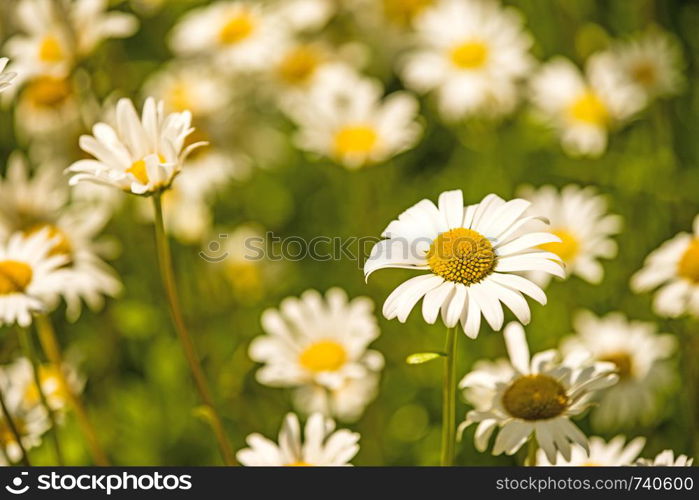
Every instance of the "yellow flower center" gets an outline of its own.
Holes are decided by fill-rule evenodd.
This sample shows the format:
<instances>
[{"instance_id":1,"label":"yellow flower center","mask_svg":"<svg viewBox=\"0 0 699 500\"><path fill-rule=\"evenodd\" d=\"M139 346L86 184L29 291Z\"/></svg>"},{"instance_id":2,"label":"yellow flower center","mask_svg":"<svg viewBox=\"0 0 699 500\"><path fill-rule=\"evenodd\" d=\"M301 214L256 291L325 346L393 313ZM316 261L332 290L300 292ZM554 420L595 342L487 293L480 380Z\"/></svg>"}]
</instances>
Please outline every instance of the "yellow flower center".
<instances>
[{"instance_id":1,"label":"yellow flower center","mask_svg":"<svg viewBox=\"0 0 699 500\"><path fill-rule=\"evenodd\" d=\"M633 358L626 352L620 352L607 355L601 358L600 361L615 363L615 365L620 379L628 379L633 377Z\"/></svg>"},{"instance_id":2,"label":"yellow flower center","mask_svg":"<svg viewBox=\"0 0 699 500\"><path fill-rule=\"evenodd\" d=\"M435 0L383 0L384 12L386 17L390 20L398 24L407 25L427 7L433 4Z\"/></svg>"},{"instance_id":3,"label":"yellow flower center","mask_svg":"<svg viewBox=\"0 0 699 500\"><path fill-rule=\"evenodd\" d=\"M288 464L288 466L303 467L308 467L313 465L309 463L304 461L297 461L299 462L295 462Z\"/></svg>"},{"instance_id":4,"label":"yellow flower center","mask_svg":"<svg viewBox=\"0 0 699 500\"><path fill-rule=\"evenodd\" d=\"M554 235L558 236L561 240L561 242L553 242L540 245L540 249L551 252L559 256L564 262L571 262L578 255L580 248L580 243L577 237L567 230L562 229L552 231Z\"/></svg>"},{"instance_id":5,"label":"yellow flower center","mask_svg":"<svg viewBox=\"0 0 699 500\"><path fill-rule=\"evenodd\" d=\"M53 63L59 62L63 60L64 54L63 50L59 41L56 37L48 35L50 36L45 36L39 45L39 50L38 57L42 62Z\"/></svg>"},{"instance_id":6,"label":"yellow flower center","mask_svg":"<svg viewBox=\"0 0 699 500\"><path fill-rule=\"evenodd\" d=\"M150 181L147 171L147 168L145 159L141 159L132 163L130 167L126 169L126 172L131 174L142 184L148 184ZM158 156L160 163L164 163L166 160L162 155L158 154Z\"/></svg>"},{"instance_id":7,"label":"yellow flower center","mask_svg":"<svg viewBox=\"0 0 699 500\"><path fill-rule=\"evenodd\" d=\"M281 79L286 83L292 85L301 85L308 82L321 62L321 55L317 49L309 45L302 45L287 52L278 67L278 72Z\"/></svg>"},{"instance_id":8,"label":"yellow flower center","mask_svg":"<svg viewBox=\"0 0 699 500\"><path fill-rule=\"evenodd\" d=\"M677 269L677 274L681 277L685 278L696 284L699 283L699 239L694 239L689 245L680 259Z\"/></svg>"},{"instance_id":9,"label":"yellow flower center","mask_svg":"<svg viewBox=\"0 0 699 500\"><path fill-rule=\"evenodd\" d=\"M477 40L472 40L453 47L450 52L450 57L453 64L459 68L472 70L482 68L487 61L489 53L489 48L484 42Z\"/></svg>"},{"instance_id":10,"label":"yellow flower center","mask_svg":"<svg viewBox=\"0 0 699 500\"><path fill-rule=\"evenodd\" d=\"M357 154L368 154L374 149L378 141L378 135L376 131L372 126L362 125L355 125L342 128L335 134L335 150L338 155Z\"/></svg>"},{"instance_id":11,"label":"yellow flower center","mask_svg":"<svg viewBox=\"0 0 699 500\"><path fill-rule=\"evenodd\" d=\"M588 461L580 465L590 467L595 467L602 466L600 463L592 461Z\"/></svg>"},{"instance_id":12,"label":"yellow flower center","mask_svg":"<svg viewBox=\"0 0 699 500\"><path fill-rule=\"evenodd\" d=\"M67 400L68 395L63 385L58 372L54 367L46 366L41 366L39 369L39 378L44 395L48 398L59 398L63 400ZM41 396L36 384L32 382L26 388L24 396L24 400L27 405L31 406L39 403Z\"/></svg>"},{"instance_id":13,"label":"yellow flower center","mask_svg":"<svg viewBox=\"0 0 699 500\"><path fill-rule=\"evenodd\" d=\"M587 91L577 98L571 105L569 111L571 117L576 121L597 126L605 126L609 120L609 113L605 104L600 97L591 91Z\"/></svg>"},{"instance_id":14,"label":"yellow flower center","mask_svg":"<svg viewBox=\"0 0 699 500\"><path fill-rule=\"evenodd\" d=\"M550 419L559 415L565 410L568 404L568 397L564 387L555 379L546 375L537 374L523 376L515 380L505 392L502 398L502 403L507 412L514 417L529 421Z\"/></svg>"},{"instance_id":15,"label":"yellow flower center","mask_svg":"<svg viewBox=\"0 0 699 500\"><path fill-rule=\"evenodd\" d=\"M456 228L441 234L434 240L427 255L428 264L433 272L447 280L468 285L477 284L493 271L496 261L496 255L490 241L479 233L470 229L462 228Z\"/></svg>"},{"instance_id":16,"label":"yellow flower center","mask_svg":"<svg viewBox=\"0 0 699 500\"><path fill-rule=\"evenodd\" d=\"M67 100L72 95L72 89L70 84L66 79L47 76L41 76L29 82L24 91L24 94L30 103L36 107L53 108L57 108Z\"/></svg>"},{"instance_id":17,"label":"yellow flower center","mask_svg":"<svg viewBox=\"0 0 699 500\"><path fill-rule=\"evenodd\" d=\"M657 77L657 72L655 66L651 63L647 61L643 61L636 64L631 70L631 77L640 84L646 87L652 87L656 83Z\"/></svg>"},{"instance_id":18,"label":"yellow flower center","mask_svg":"<svg viewBox=\"0 0 699 500\"><path fill-rule=\"evenodd\" d=\"M219 39L223 44L230 45L238 43L251 35L255 28L255 21L252 14L250 12L243 10L230 18L223 26L219 33Z\"/></svg>"},{"instance_id":19,"label":"yellow flower center","mask_svg":"<svg viewBox=\"0 0 699 500\"><path fill-rule=\"evenodd\" d=\"M332 340L321 340L310 345L299 355L299 363L307 370L313 372L337 371L344 365L347 360L347 354L345 348L337 342Z\"/></svg>"},{"instance_id":20,"label":"yellow flower center","mask_svg":"<svg viewBox=\"0 0 699 500\"><path fill-rule=\"evenodd\" d=\"M51 224L42 223L38 223L22 231L25 235L30 236L42 230L46 229L48 234L47 235L49 239L55 239L56 242L49 253L49 255L54 256L58 255L71 256L73 251L72 245L66 233L59 228Z\"/></svg>"},{"instance_id":21,"label":"yellow flower center","mask_svg":"<svg viewBox=\"0 0 699 500\"><path fill-rule=\"evenodd\" d=\"M12 260L0 261L0 296L24 292L31 282L33 277L33 270L29 265L23 262Z\"/></svg>"}]
</instances>

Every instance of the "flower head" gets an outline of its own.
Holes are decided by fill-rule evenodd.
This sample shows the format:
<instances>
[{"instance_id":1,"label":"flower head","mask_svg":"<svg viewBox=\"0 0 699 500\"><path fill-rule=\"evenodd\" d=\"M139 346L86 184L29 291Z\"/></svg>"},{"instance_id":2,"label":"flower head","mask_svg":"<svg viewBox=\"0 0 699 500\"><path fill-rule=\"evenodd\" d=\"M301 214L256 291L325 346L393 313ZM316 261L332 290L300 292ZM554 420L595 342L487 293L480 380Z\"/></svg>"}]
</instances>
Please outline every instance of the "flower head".
<instances>
[{"instance_id":1,"label":"flower head","mask_svg":"<svg viewBox=\"0 0 699 500\"><path fill-rule=\"evenodd\" d=\"M431 7L426 8L415 20L419 46L406 57L402 70L402 77L408 87L419 92L435 91L437 95L440 112L445 119L453 120L476 114L495 116L511 112L517 103L519 95L518 84L526 74L532 62L529 52L533 40L523 29L521 16L512 8L504 9L494 2L487 0L444 0Z\"/></svg>"},{"instance_id":2,"label":"flower head","mask_svg":"<svg viewBox=\"0 0 699 500\"><path fill-rule=\"evenodd\" d=\"M486 450L490 438L496 428L501 427L493 448L493 455L504 453L511 455L518 451L527 440L534 437L550 462L555 464L557 451L567 460L571 460L572 443L578 443L587 453L589 449L587 438L571 421L571 417L581 414L589 405L595 392L615 383L617 379L612 363L582 364L580 356L572 356L560 362L556 351L551 350L538 353L530 357L523 327L513 322L506 327L504 334L512 370L510 374L504 373L500 375L489 372L471 371L460 384L466 388L478 388L491 396L490 403L486 409L477 409L469 412L461 429L478 422L475 438L476 448L482 451Z\"/></svg>"},{"instance_id":3,"label":"flower head","mask_svg":"<svg viewBox=\"0 0 699 500\"><path fill-rule=\"evenodd\" d=\"M120 99L116 107L116 129L105 123L99 123L93 126L93 136L83 135L80 139L80 147L96 159L80 160L72 164L67 170L74 174L70 181L71 185L84 181L116 186L125 191L140 195L148 195L168 189L182 168L185 159L190 152L205 143L195 143L187 146L185 140L194 130L191 126L191 114L187 112L165 114L163 102L157 102L149 97L145 102L141 118L138 115L130 99Z\"/></svg>"},{"instance_id":4,"label":"flower head","mask_svg":"<svg viewBox=\"0 0 699 500\"><path fill-rule=\"evenodd\" d=\"M331 419L327 419L317 412L309 417L302 435L298 417L290 412L285 418L282 428L279 434L278 444L258 434L250 434L246 440L249 447L238 452L237 457L241 464L248 466L346 466L358 451L360 435L343 429L335 431L335 424Z\"/></svg>"},{"instance_id":5,"label":"flower head","mask_svg":"<svg viewBox=\"0 0 699 500\"><path fill-rule=\"evenodd\" d=\"M543 304L547 297L537 285L516 273L531 271L540 271L561 277L565 274L558 256L539 248L543 244L561 241L558 237L548 232L523 231L524 226L539 217L524 215L531 203L521 199L506 201L493 194L486 196L480 203L464 206L462 191L456 190L442 193L437 206L429 200L423 200L404 212L385 229L382 235L386 239L376 244L364 267L365 277L382 268L405 268L427 272L403 283L391 293L384 303L383 313L386 318L405 322L412 309L424 297L422 311L425 321L433 325L441 311L443 321L449 328L460 324L468 336L474 338L478 335L482 315L493 330L499 330L504 322L503 304L510 308L520 321L526 324L530 319L529 307L522 293Z\"/></svg>"},{"instance_id":6,"label":"flower head","mask_svg":"<svg viewBox=\"0 0 699 500\"><path fill-rule=\"evenodd\" d=\"M537 189L527 186L519 190L520 196L532 203L528 213L545 217L550 221L550 231L560 238L560 242L545 244L541 247L556 254L566 263L566 272L568 276L575 274L592 283L599 283L603 276L603 269L598 259L615 257L618 248L611 236L619 232L622 224L621 216L608 214L606 199L597 193L593 187L582 187L574 185L567 185L559 191L552 186L543 186ZM545 286L550 276L537 273L531 276L539 283ZM542 224L533 222L534 227Z\"/></svg>"},{"instance_id":7,"label":"flower head","mask_svg":"<svg viewBox=\"0 0 699 500\"><path fill-rule=\"evenodd\" d=\"M675 317L688 313L695 316L699 316L699 214L693 220L693 234L681 232L650 253L644 263L644 267L633 275L631 279L631 287L634 292L646 292L657 288L653 301L653 309L657 314L667 317Z\"/></svg>"},{"instance_id":8,"label":"flower head","mask_svg":"<svg viewBox=\"0 0 699 500\"><path fill-rule=\"evenodd\" d=\"M327 291L325 298L313 290L306 291L300 299L288 298L283 301L279 310L266 310L262 317L262 324L267 334L254 340L250 347L250 355L253 360L266 364L257 373L258 381L267 385L299 388L296 400L304 410L311 411L318 407L319 399L325 403L323 411L339 409L343 416L360 413L374 395L377 379L376 374L383 366L382 354L366 348L380 334L373 313L373 305L369 299L361 297L349 301L345 292L337 287ZM369 378L374 382L368 385L355 383ZM360 399L356 397L360 392L364 397Z\"/></svg>"},{"instance_id":9,"label":"flower head","mask_svg":"<svg viewBox=\"0 0 699 500\"><path fill-rule=\"evenodd\" d=\"M564 149L570 154L596 156L602 154L606 150L608 133L621 125L644 106L645 99L638 89L628 83L619 70L613 57L605 53L592 55L587 62L584 76L573 63L562 57L556 58L542 66L531 82L531 100L541 116L559 131Z\"/></svg>"}]
</instances>

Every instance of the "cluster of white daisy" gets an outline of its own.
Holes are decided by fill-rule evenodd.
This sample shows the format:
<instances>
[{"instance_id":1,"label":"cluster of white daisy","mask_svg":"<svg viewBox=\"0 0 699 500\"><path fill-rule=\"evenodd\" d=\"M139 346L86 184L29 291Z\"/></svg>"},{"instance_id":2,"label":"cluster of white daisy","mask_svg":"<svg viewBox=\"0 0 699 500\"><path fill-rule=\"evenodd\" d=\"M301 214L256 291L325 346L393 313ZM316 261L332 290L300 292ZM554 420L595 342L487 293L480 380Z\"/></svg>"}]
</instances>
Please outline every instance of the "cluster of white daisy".
<instances>
[{"instance_id":1,"label":"cluster of white daisy","mask_svg":"<svg viewBox=\"0 0 699 500\"><path fill-rule=\"evenodd\" d=\"M121 280L106 261L115 257L117 244L99 236L127 193L138 196L144 218L155 222L158 258L173 321L226 463L234 459L180 310L165 229L184 243L200 243L214 229L213 201L228 182L245 180L253 164L259 167L276 134L255 118L273 112L291 129L292 144L312 161L329 161L351 170L385 163L416 146L427 128L421 112L428 117L432 98L439 116L453 128L470 119L501 119L512 114L525 102L558 133L564 150L573 155L600 155L606 150L610 133L625 125L655 99L677 94L683 87L681 52L671 36L654 29L589 56L582 66L560 56L540 65L531 53L535 43L522 14L493 0L360 0L341 5L330 0L218 1L193 9L180 18L166 39L174 59L150 75L139 92L143 105L128 97L98 95L85 64L101 42L133 36L139 24L135 16L110 9L108 0L18 0L15 28L3 49L12 59L0 58L0 92L14 101L18 138L30 153L13 153L0 180L0 327L15 327L28 352L0 371L3 413L0 422L0 462L18 464L71 407L77 414L98 463L102 454L79 398L86 381L63 358L51 328L51 314L63 307L70 322L80 318L83 302L95 312L122 290ZM655 323L633 321L616 310L601 317L582 310L559 347L530 355L524 327L533 320L528 298L545 306L551 277L566 280L574 275L596 286L604 281L604 263L618 254L614 237L622 231L622 217L609 212L606 198L590 186L569 185L562 188L522 186L512 201L493 194L467 202L461 190L446 191L434 202L424 198L389 223L364 266L364 277L387 267L421 272L397 287L384 301L382 316L404 323L420 301L423 321L434 325L440 318L448 330L446 352L424 353L415 360L445 359L443 464L451 464L454 456L457 329L476 342L482 329L503 330L508 359L478 361L458 384L471 409L459 429L462 435L475 423L474 447L485 451L497 430L491 453L513 455L528 443L530 465L690 465L692 460L666 449L653 460L638 459L645 439L587 437L572 420L588 416L595 431L631 431L663 422L666 399L676 387L674 335L658 333ZM294 409L308 418L303 431L297 414L286 415L276 444L254 433L236 457L242 465L348 465L359 450L359 433L335 429L335 419L355 423L378 394L384 357L370 345L380 336L372 301L335 287L323 294L311 289L261 314L262 333L249 346L249 357L258 364L257 381L266 386L290 388ZM631 278L631 289L641 292L659 287L653 309L661 316L699 315L699 215L692 235L681 233L648 256L646 266ZM359 42L338 43L325 29L340 16L349 16L368 32L386 22L385 49L397 63L391 67L407 90L394 90L396 82L369 71L370 48ZM245 240L262 229L242 225L229 237L226 268L237 294L258 301L264 270L241 252ZM47 362L32 358L34 326ZM135 10L162 8L158 0L132 0ZM507 309L517 318L505 326Z\"/></svg>"}]
</instances>

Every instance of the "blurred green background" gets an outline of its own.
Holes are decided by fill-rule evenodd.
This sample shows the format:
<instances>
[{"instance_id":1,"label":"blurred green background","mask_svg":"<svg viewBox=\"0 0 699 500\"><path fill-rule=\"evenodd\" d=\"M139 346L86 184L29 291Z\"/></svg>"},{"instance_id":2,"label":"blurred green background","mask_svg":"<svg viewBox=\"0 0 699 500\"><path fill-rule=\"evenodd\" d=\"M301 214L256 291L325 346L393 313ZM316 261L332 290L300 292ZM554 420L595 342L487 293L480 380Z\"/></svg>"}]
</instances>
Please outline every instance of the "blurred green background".
<instances>
[{"instance_id":1,"label":"blurred green background","mask_svg":"<svg viewBox=\"0 0 699 500\"><path fill-rule=\"evenodd\" d=\"M244 223L252 223L279 236L378 236L392 218L422 198L435 200L442 190L461 188L468 204L492 192L508 199L521 184L593 185L608 196L610 211L625 217L617 259L604 262L605 279L598 287L575 278L549 285L547 307L532 303L533 321L527 329L532 352L553 347L571 331L571 315L583 307L600 314L619 309L631 318L657 322L661 331L677 334L682 346L676 363L683 383L671 398L661 422L656 427L627 429L626 436L644 435L648 440L643 456L653 456L666 447L699 458L697 371L699 324L696 319L660 320L650 310L650 296L630 293L628 281L650 251L679 231L688 231L699 208L699 115L697 61L699 50L699 4L691 0L567 0L563 2L523 0L504 3L519 7L535 40L534 55L542 61L560 53L581 64L590 53L607 46L610 41L656 24L675 34L683 44L688 85L681 96L655 103L628 126L611 136L609 151L599 159L573 159L562 153L557 137L522 110L501 122L471 121L450 128L442 124L428 100L421 101L426 133L419 146L385 164L352 172L330 163L311 159L291 146L291 126L280 114L243 95L244 110L237 115L231 145L245 150L255 163L265 163L248 181L231 184L214 200L215 225L225 233ZM379 394L359 422L348 425L363 435L355 465L434 465L439 459L441 363L407 366L403 361L409 353L442 348L445 328L427 325L415 311L405 325L380 317L382 301L410 272L399 270L377 272L365 285L360 262L347 260L320 262L306 260L273 266L263 262L251 273L258 278L232 286L224 264L209 264L197 256L201 248L173 243L182 302L235 449L243 448L245 436L254 431L275 438L284 415L292 409L289 391L262 386L253 379L256 366L246 355L250 340L261 333L260 312L311 287L322 291L339 285L352 296L368 295L375 301L382 335L372 346L387 357ZM152 227L134 220L132 200L128 200L104 232L119 239L122 252L113 264L125 284L125 293L97 315L86 311L77 324L67 324L59 311L54 317L65 350L78 354L88 381L84 398L104 445L115 464L203 465L220 463L216 446L204 422L192 416L198 400L169 319L156 268ZM132 39L108 43L84 65L92 74L100 98L115 92L139 100L142 81L171 57L164 37L184 11L201 1L174 1L152 16L141 16L141 29ZM389 90L401 88L379 39L361 31L342 15L328 29L358 37L372 48L368 72L382 79ZM458 349L458 377L463 376L477 359L492 359L505 355L502 337L484 325L476 342L460 335ZM519 464L518 457L496 457L474 450L470 428L457 448L458 465ZM72 414L60 432L69 464L89 463L90 459ZM282 142L261 161L245 136L262 122L281 132ZM11 112L0 113L0 158L4 160L16 147ZM3 334L1 361L11 361L17 343L10 330ZM35 463L50 463L53 455L47 438L32 454ZM468 407L460 401L457 411L462 417ZM113 2L117 8L129 10L128 3ZM580 427L589 434L587 419L581 420Z\"/></svg>"}]
</instances>

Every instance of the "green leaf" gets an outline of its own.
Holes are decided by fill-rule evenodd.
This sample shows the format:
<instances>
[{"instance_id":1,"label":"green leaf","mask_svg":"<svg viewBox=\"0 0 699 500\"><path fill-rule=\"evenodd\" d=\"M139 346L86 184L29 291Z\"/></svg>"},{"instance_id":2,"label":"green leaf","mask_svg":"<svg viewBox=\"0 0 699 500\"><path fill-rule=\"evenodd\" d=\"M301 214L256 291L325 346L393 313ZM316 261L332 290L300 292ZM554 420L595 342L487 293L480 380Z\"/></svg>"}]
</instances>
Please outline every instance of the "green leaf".
<instances>
[{"instance_id":1,"label":"green leaf","mask_svg":"<svg viewBox=\"0 0 699 500\"><path fill-rule=\"evenodd\" d=\"M419 353L415 353L410 355L406 358L406 363L411 365L422 364L430 361L440 357L446 357L446 354L442 352L423 352Z\"/></svg>"}]
</instances>

